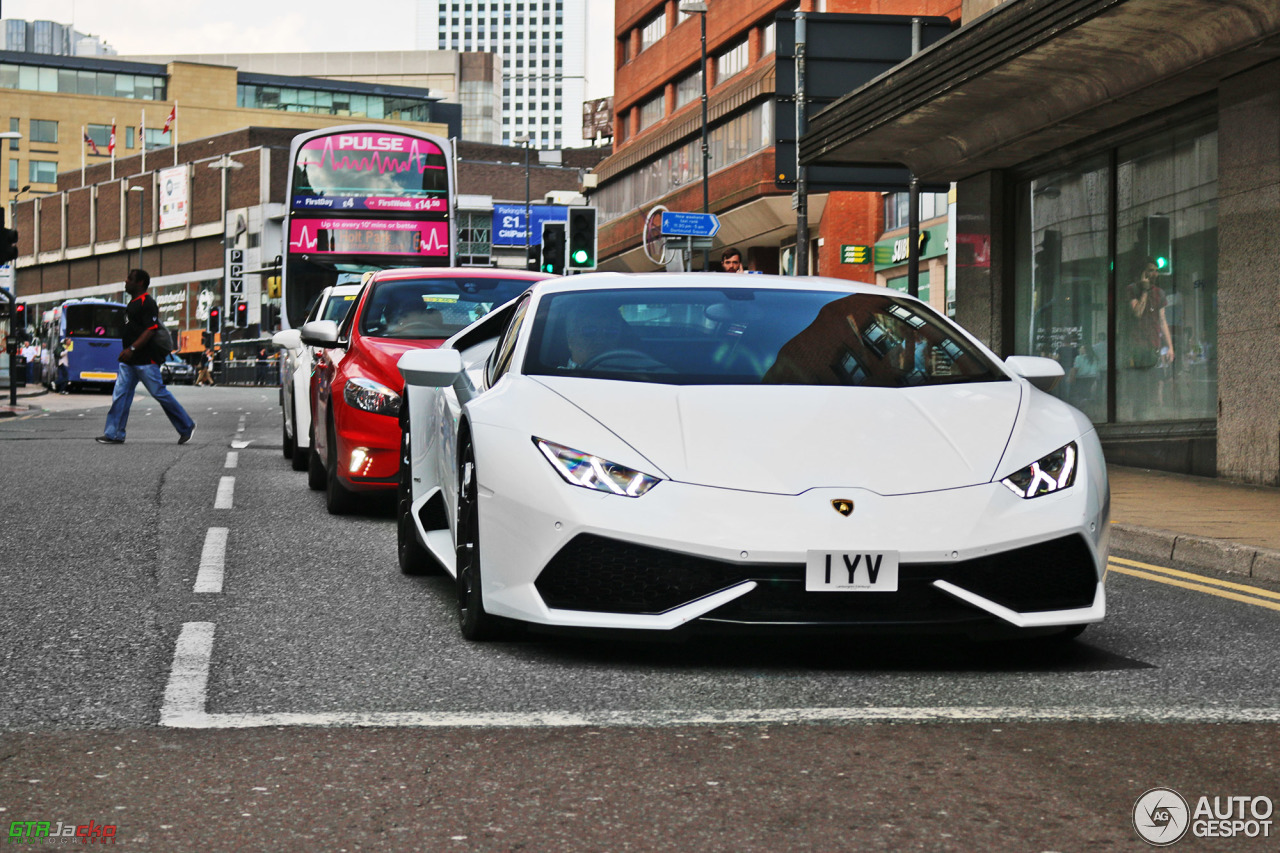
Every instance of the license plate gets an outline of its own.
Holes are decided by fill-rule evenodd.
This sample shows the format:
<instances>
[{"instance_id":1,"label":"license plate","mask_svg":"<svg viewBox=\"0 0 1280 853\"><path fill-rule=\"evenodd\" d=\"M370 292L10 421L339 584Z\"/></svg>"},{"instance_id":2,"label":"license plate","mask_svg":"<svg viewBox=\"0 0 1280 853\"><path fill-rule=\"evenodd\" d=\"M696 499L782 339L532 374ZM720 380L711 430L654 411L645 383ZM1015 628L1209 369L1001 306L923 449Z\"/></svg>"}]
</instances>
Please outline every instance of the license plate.
<instances>
[{"instance_id":1,"label":"license plate","mask_svg":"<svg viewBox=\"0 0 1280 853\"><path fill-rule=\"evenodd\" d=\"M895 592L898 588L899 553L895 551L868 551L850 552L808 551L807 555L806 572L806 590L822 592Z\"/></svg>"}]
</instances>

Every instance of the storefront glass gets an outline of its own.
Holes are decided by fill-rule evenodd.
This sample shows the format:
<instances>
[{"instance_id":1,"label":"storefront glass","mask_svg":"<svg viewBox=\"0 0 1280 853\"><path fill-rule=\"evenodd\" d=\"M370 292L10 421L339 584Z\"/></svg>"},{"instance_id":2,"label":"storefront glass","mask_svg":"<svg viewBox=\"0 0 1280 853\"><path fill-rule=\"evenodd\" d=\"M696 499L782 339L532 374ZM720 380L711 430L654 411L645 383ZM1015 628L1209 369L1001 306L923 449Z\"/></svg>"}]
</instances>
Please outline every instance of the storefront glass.
<instances>
[{"instance_id":1,"label":"storefront glass","mask_svg":"<svg viewBox=\"0 0 1280 853\"><path fill-rule=\"evenodd\" d=\"M1128 145L1019 184L1015 249L1014 342L1016 353L1051 357L1061 362L1066 376L1053 393L1083 410L1096 423L1135 423L1213 418L1216 404L1216 223L1217 173L1216 124L1207 119L1174 133ZM1108 410L1108 392L1114 387L1114 410Z\"/></svg>"}]
</instances>

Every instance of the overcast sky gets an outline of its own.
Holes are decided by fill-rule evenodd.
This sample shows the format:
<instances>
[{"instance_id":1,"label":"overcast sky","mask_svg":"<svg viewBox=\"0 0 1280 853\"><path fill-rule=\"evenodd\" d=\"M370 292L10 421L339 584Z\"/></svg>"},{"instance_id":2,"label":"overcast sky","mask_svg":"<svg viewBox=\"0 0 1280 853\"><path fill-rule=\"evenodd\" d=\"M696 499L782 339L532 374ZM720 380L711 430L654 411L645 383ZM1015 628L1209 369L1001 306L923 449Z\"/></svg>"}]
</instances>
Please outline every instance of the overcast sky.
<instances>
[{"instance_id":1,"label":"overcast sky","mask_svg":"<svg viewBox=\"0 0 1280 853\"><path fill-rule=\"evenodd\" d=\"M286 4L261 0L219 0L215 2L183 3L170 0L0 0L0 17L73 23L78 31L98 36L122 54L414 50L417 12L416 0L304 0L289 10ZM588 0L592 11L587 45L606 45L606 50L589 51L588 74L592 78L586 96L592 98L612 95L612 0Z\"/></svg>"}]
</instances>

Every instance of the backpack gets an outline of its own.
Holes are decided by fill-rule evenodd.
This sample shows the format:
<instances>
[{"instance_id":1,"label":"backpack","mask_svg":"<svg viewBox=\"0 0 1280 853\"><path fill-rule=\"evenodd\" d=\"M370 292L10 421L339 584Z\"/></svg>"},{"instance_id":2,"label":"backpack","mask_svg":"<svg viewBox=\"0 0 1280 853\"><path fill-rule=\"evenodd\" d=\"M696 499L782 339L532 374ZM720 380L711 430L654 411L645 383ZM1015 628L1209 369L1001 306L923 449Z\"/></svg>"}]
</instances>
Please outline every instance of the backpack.
<instances>
[{"instance_id":1,"label":"backpack","mask_svg":"<svg viewBox=\"0 0 1280 853\"><path fill-rule=\"evenodd\" d=\"M165 356L172 352L176 349L175 343L168 329L163 323L159 323L150 341L151 345L156 348L162 350Z\"/></svg>"}]
</instances>

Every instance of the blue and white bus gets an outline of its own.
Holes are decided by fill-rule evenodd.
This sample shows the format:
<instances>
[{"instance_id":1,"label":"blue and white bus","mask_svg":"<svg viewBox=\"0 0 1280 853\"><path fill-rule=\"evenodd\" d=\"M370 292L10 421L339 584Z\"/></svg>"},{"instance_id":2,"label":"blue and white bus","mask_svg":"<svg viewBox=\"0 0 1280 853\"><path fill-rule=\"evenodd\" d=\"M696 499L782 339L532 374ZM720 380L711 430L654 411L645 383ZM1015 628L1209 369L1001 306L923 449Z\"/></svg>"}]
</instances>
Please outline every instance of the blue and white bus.
<instances>
[{"instance_id":1,"label":"blue and white bus","mask_svg":"<svg viewBox=\"0 0 1280 853\"><path fill-rule=\"evenodd\" d=\"M43 356L43 382L49 389L71 390L87 387L112 389L117 375L117 358L123 347L122 339L126 304L94 298L68 300L44 313Z\"/></svg>"}]
</instances>

